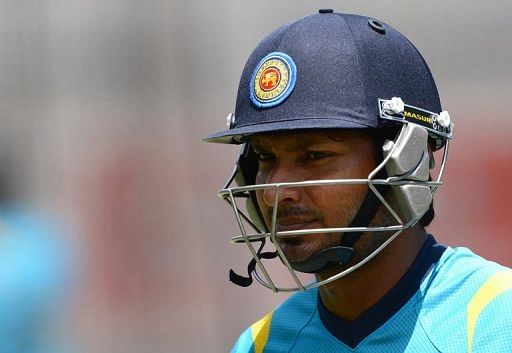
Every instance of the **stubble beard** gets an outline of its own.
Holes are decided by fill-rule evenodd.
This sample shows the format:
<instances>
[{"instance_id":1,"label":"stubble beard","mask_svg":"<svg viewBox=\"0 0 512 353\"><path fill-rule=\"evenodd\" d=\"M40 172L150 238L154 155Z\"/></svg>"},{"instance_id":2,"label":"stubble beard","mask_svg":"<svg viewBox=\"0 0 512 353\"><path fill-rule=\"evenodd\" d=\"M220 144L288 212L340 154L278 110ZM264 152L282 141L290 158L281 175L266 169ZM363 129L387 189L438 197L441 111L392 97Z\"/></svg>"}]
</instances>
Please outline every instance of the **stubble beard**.
<instances>
[{"instance_id":1,"label":"stubble beard","mask_svg":"<svg viewBox=\"0 0 512 353\"><path fill-rule=\"evenodd\" d=\"M299 237L286 240L280 240L279 245L289 262L294 263L302 262L308 259L320 251L327 248L340 245L341 233L325 233L321 234L315 233L311 234L303 235Z\"/></svg>"}]
</instances>

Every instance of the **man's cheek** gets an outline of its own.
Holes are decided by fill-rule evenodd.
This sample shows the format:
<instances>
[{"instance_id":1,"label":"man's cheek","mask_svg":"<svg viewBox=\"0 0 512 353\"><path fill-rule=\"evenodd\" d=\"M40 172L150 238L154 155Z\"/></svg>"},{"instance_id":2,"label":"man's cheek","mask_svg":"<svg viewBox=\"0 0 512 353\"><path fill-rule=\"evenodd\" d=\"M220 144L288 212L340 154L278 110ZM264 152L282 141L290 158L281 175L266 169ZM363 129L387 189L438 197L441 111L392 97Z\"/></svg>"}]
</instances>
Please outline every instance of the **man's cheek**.
<instances>
[{"instance_id":1,"label":"man's cheek","mask_svg":"<svg viewBox=\"0 0 512 353\"><path fill-rule=\"evenodd\" d=\"M263 196L263 192L262 190L258 190L257 192L256 190L256 199L257 205L256 205L259 209L264 219L267 224L270 222L269 217L268 207L264 201Z\"/></svg>"}]
</instances>

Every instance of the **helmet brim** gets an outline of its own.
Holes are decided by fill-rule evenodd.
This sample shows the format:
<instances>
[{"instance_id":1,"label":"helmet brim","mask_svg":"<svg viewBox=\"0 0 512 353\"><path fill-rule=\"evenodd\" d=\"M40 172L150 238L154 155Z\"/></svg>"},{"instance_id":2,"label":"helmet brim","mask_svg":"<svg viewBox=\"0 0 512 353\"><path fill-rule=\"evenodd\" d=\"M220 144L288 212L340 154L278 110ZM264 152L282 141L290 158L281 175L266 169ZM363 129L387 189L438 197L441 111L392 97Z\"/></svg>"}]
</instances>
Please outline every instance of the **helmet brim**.
<instances>
[{"instance_id":1,"label":"helmet brim","mask_svg":"<svg viewBox=\"0 0 512 353\"><path fill-rule=\"evenodd\" d=\"M249 136L266 133L291 132L299 130L330 129L362 129L375 128L374 126L370 126L354 121L347 119L334 118L330 119L322 118L303 118L284 121L283 120L242 126L212 134L205 138L204 141L213 143L236 144L240 144L245 142Z\"/></svg>"}]
</instances>

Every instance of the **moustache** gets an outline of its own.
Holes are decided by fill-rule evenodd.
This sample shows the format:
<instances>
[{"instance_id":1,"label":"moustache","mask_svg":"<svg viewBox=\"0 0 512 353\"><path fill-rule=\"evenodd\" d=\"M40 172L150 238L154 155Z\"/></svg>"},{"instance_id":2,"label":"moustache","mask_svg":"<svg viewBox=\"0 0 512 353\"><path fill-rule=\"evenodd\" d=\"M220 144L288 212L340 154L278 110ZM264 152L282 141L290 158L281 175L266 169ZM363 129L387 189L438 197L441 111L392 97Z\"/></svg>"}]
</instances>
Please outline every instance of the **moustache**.
<instances>
[{"instance_id":1,"label":"moustache","mask_svg":"<svg viewBox=\"0 0 512 353\"><path fill-rule=\"evenodd\" d=\"M282 206L277 208L277 219L288 217L297 216L316 218L320 218L318 212L309 209L304 207L296 206ZM274 212L274 208L270 207L267 211L267 215L268 219L272 218Z\"/></svg>"}]
</instances>

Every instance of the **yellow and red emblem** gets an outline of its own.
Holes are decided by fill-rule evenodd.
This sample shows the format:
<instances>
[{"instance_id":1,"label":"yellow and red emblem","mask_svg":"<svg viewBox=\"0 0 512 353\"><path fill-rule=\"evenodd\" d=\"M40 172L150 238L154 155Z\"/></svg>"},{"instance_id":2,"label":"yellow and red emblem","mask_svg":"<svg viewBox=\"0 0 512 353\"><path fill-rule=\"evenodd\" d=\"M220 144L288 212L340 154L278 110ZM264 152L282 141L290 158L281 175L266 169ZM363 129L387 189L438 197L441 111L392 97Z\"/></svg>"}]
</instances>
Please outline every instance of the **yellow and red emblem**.
<instances>
[{"instance_id":1,"label":"yellow and red emblem","mask_svg":"<svg viewBox=\"0 0 512 353\"><path fill-rule=\"evenodd\" d=\"M250 85L250 97L254 104L259 107L269 107L277 105L286 99L293 89L295 84L296 71L296 67L292 59L284 53L274 52L262 59L254 71Z\"/></svg>"},{"instance_id":2,"label":"yellow and red emblem","mask_svg":"<svg viewBox=\"0 0 512 353\"><path fill-rule=\"evenodd\" d=\"M279 84L281 80L281 74L279 69L275 67L271 66L267 68L259 75L260 77L258 81L260 90L264 92L268 92L274 90ZM260 94L263 92L259 92ZM258 89L257 92L258 94Z\"/></svg>"}]
</instances>

